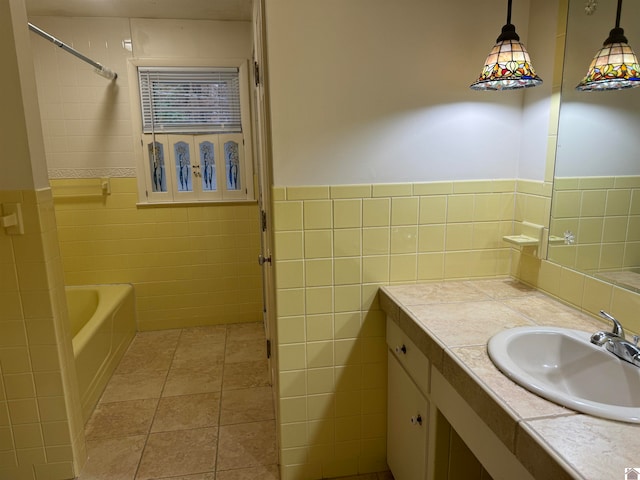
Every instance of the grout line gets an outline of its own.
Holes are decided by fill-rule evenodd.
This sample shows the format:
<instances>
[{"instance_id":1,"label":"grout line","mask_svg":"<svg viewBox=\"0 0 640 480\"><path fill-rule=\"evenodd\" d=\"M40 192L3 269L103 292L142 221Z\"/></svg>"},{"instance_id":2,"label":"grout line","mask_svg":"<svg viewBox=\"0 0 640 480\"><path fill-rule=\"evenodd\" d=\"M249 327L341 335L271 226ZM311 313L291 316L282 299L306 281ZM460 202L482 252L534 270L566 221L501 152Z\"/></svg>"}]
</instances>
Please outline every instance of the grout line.
<instances>
[{"instance_id":1,"label":"grout line","mask_svg":"<svg viewBox=\"0 0 640 480\"><path fill-rule=\"evenodd\" d=\"M220 384L220 394L218 402L217 436L216 441L216 450L214 466L214 480L217 476L219 462L220 440L221 419L222 409L222 401L224 389L224 374L226 362L226 357L228 341L229 331L228 325L224 325L225 327L225 333L223 354L221 375Z\"/></svg>"}]
</instances>

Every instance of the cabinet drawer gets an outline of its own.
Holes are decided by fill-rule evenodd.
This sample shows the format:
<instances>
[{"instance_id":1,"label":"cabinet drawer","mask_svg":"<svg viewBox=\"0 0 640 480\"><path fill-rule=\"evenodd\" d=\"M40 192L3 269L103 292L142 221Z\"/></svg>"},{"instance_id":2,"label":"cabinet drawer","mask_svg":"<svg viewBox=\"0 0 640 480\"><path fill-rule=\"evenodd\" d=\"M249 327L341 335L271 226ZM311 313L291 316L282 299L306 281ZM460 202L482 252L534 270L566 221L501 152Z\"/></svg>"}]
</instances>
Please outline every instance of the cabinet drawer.
<instances>
[{"instance_id":1,"label":"cabinet drawer","mask_svg":"<svg viewBox=\"0 0 640 480\"><path fill-rule=\"evenodd\" d=\"M426 356L422 353L410 339L391 318L387 317L386 328L386 337L389 348L407 371L413 380L420 389L424 395L428 395L429 391L429 361Z\"/></svg>"}]
</instances>

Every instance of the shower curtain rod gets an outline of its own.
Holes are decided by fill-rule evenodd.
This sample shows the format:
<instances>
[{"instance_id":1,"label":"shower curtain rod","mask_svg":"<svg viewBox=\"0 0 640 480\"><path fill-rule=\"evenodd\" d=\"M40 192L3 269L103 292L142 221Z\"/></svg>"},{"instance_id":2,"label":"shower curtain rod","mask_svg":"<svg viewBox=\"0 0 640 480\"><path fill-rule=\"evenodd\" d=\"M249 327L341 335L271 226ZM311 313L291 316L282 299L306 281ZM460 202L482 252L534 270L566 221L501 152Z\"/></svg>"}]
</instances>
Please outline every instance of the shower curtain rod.
<instances>
[{"instance_id":1,"label":"shower curtain rod","mask_svg":"<svg viewBox=\"0 0 640 480\"><path fill-rule=\"evenodd\" d=\"M71 54L91 65L95 68L94 72L110 80L114 80L117 78L117 74L110 69L91 59L76 50L63 42L32 24L28 22L28 26L30 30L56 45Z\"/></svg>"}]
</instances>

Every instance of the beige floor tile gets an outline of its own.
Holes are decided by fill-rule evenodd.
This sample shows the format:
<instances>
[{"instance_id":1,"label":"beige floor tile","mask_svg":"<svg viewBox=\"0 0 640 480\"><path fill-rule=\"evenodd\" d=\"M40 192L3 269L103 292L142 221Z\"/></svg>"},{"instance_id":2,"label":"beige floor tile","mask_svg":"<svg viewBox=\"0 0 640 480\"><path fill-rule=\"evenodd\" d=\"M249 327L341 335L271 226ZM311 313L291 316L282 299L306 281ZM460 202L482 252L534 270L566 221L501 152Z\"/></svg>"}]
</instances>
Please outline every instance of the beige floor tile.
<instances>
[{"instance_id":1,"label":"beige floor tile","mask_svg":"<svg viewBox=\"0 0 640 480\"><path fill-rule=\"evenodd\" d=\"M272 465L277 463L277 458L275 432L275 421L265 421L232 425L220 426L218 452L218 460L217 471L228 470L265 465Z\"/></svg>"},{"instance_id":2,"label":"beige floor tile","mask_svg":"<svg viewBox=\"0 0 640 480\"><path fill-rule=\"evenodd\" d=\"M114 374L109 381L99 402L105 403L148 398L159 398L161 394L166 378L167 372L161 371L156 372L133 373L127 374Z\"/></svg>"},{"instance_id":3,"label":"beige floor tile","mask_svg":"<svg viewBox=\"0 0 640 480\"><path fill-rule=\"evenodd\" d=\"M171 329L169 330L145 331L137 333L129 348L130 349L163 348L170 347L175 348L181 335L181 329Z\"/></svg>"},{"instance_id":4,"label":"beige floor tile","mask_svg":"<svg viewBox=\"0 0 640 480\"><path fill-rule=\"evenodd\" d=\"M164 331L142 332L138 332L126 352L116 370L116 374L138 373L152 371L167 371L170 365L180 337L180 330L162 330Z\"/></svg>"},{"instance_id":5,"label":"beige floor tile","mask_svg":"<svg viewBox=\"0 0 640 480\"><path fill-rule=\"evenodd\" d=\"M106 388L101 400L85 428L89 458L85 470L79 480L133 480L137 468L137 479L194 480L278 480L278 475L273 402L265 353L264 329L261 323L211 326L138 333ZM214 473L217 457L220 472ZM219 420L226 423L222 426L216 426Z\"/></svg>"},{"instance_id":6,"label":"beige floor tile","mask_svg":"<svg viewBox=\"0 0 640 480\"><path fill-rule=\"evenodd\" d=\"M114 439L106 439L88 440L87 445L87 452L88 458L78 480L133 480L142 454L146 439L146 435L131 436Z\"/></svg>"},{"instance_id":7,"label":"beige floor tile","mask_svg":"<svg viewBox=\"0 0 640 480\"><path fill-rule=\"evenodd\" d=\"M249 468L244 468L235 470L219 471L216 475L216 480L279 480L279 471L277 465L269 465L267 466L261 466Z\"/></svg>"},{"instance_id":8,"label":"beige floor tile","mask_svg":"<svg viewBox=\"0 0 640 480\"><path fill-rule=\"evenodd\" d=\"M162 349L151 349L143 350L139 349L127 351L120 362L114 373L118 374L141 373L146 372L167 372L171 364L176 347L166 347Z\"/></svg>"},{"instance_id":9,"label":"beige floor tile","mask_svg":"<svg viewBox=\"0 0 640 480\"><path fill-rule=\"evenodd\" d=\"M227 325L216 325L214 326L210 326L187 328L183 329L180 337L179 344L181 346L201 343L214 344L225 343L227 332Z\"/></svg>"},{"instance_id":10,"label":"beige floor tile","mask_svg":"<svg viewBox=\"0 0 640 480\"><path fill-rule=\"evenodd\" d=\"M225 363L223 382L223 386L225 390L230 389L235 389L256 387L269 385L269 381L268 364L266 359L262 360L234 363Z\"/></svg>"},{"instance_id":11,"label":"beige floor tile","mask_svg":"<svg viewBox=\"0 0 640 480\"><path fill-rule=\"evenodd\" d=\"M254 361L262 358L266 359L266 343L264 338L251 339L232 340L230 338L227 342L224 361L226 363L234 363L250 361Z\"/></svg>"},{"instance_id":12,"label":"beige floor tile","mask_svg":"<svg viewBox=\"0 0 640 480\"><path fill-rule=\"evenodd\" d=\"M220 407L220 392L202 394L164 397L160 400L156 414L151 428L151 432L157 432L198 428L216 426L218 423Z\"/></svg>"},{"instance_id":13,"label":"beige floor tile","mask_svg":"<svg viewBox=\"0 0 640 480\"><path fill-rule=\"evenodd\" d=\"M164 397L169 396L184 395L215 392L220 391L222 387L223 364L215 364L206 368L194 369L170 369L162 395Z\"/></svg>"},{"instance_id":14,"label":"beige floor tile","mask_svg":"<svg viewBox=\"0 0 640 480\"><path fill-rule=\"evenodd\" d=\"M219 343L213 344L205 343L196 343L192 344L179 345L175 352L173 360L171 364L171 368L182 369L201 369L206 368L212 365L223 363L225 360L225 343Z\"/></svg>"},{"instance_id":15,"label":"beige floor tile","mask_svg":"<svg viewBox=\"0 0 640 480\"><path fill-rule=\"evenodd\" d=\"M227 340L232 342L236 341L251 340L255 340L257 339L265 341L265 332L264 325L260 322L251 322L253 323L232 324L227 326Z\"/></svg>"},{"instance_id":16,"label":"beige floor tile","mask_svg":"<svg viewBox=\"0 0 640 480\"><path fill-rule=\"evenodd\" d=\"M220 410L220 425L224 425L269 420L274 419L274 412L272 394L272 389L269 387L257 387L248 389L228 390L222 392L222 400Z\"/></svg>"},{"instance_id":17,"label":"beige floor tile","mask_svg":"<svg viewBox=\"0 0 640 480\"><path fill-rule=\"evenodd\" d=\"M108 438L114 438L126 436L148 434L158 402L158 399L144 399L119 402L98 404L84 429L87 439Z\"/></svg>"},{"instance_id":18,"label":"beige floor tile","mask_svg":"<svg viewBox=\"0 0 640 480\"><path fill-rule=\"evenodd\" d=\"M217 442L217 427L156 433L150 434L142 456L136 480L143 480L176 476L181 476L214 471L215 465Z\"/></svg>"}]
</instances>

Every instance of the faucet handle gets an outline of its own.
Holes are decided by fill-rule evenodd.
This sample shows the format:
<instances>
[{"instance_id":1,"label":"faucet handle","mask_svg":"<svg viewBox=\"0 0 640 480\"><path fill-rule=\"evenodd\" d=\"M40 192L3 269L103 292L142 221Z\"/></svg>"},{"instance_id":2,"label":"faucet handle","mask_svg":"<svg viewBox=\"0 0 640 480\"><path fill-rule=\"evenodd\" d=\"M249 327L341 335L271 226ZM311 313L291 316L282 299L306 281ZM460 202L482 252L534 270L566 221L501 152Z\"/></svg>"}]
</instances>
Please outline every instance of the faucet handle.
<instances>
[{"instance_id":1,"label":"faucet handle","mask_svg":"<svg viewBox=\"0 0 640 480\"><path fill-rule=\"evenodd\" d=\"M624 339L625 335L624 330L620 322L611 315L603 310L602 310L598 313L604 318L611 321L614 324L612 332L614 335L620 337Z\"/></svg>"}]
</instances>

